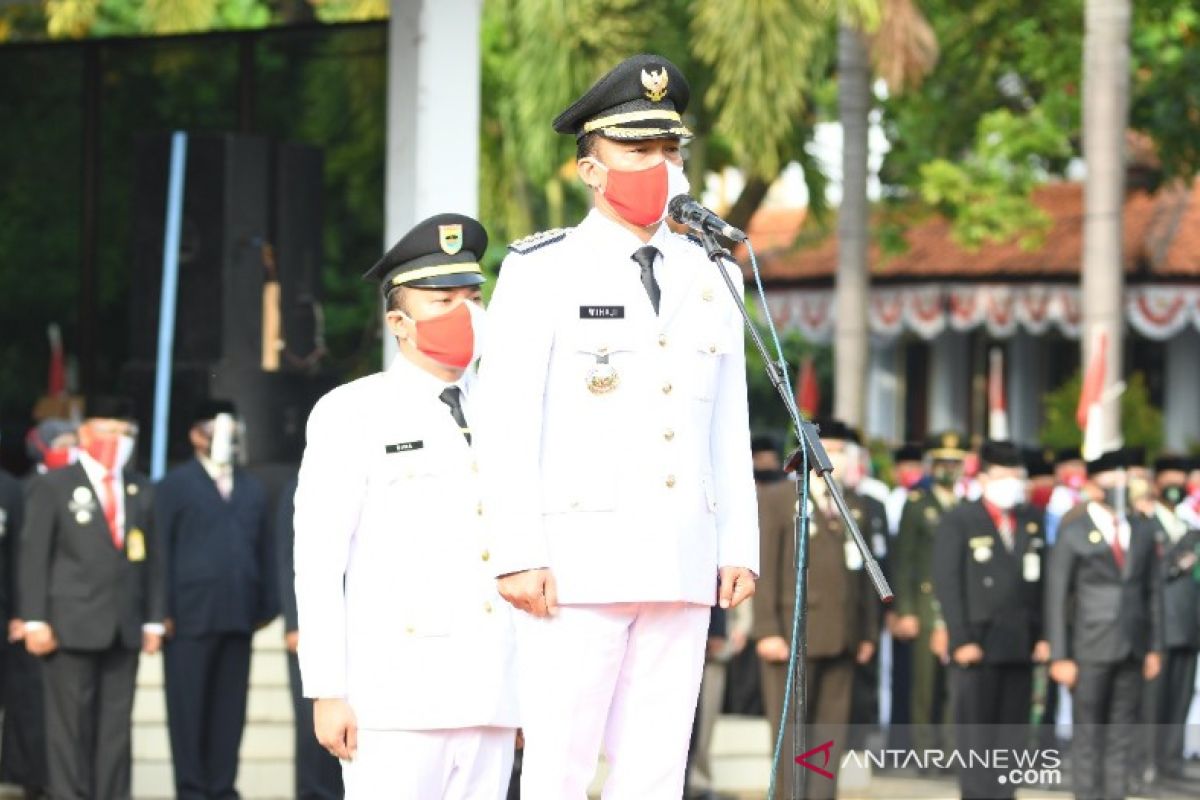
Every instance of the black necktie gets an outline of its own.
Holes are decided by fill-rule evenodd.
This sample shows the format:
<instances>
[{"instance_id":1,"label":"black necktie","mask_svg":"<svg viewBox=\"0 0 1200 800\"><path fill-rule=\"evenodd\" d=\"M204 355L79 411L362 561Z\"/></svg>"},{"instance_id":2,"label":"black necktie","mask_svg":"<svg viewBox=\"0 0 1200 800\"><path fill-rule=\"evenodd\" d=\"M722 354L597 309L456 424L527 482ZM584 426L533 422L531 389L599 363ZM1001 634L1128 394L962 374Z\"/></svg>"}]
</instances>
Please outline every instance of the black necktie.
<instances>
[{"instance_id":1,"label":"black necktie","mask_svg":"<svg viewBox=\"0 0 1200 800\"><path fill-rule=\"evenodd\" d=\"M658 284L654 276L653 268L654 262L659 252L657 248L650 246L641 247L632 255L632 259L641 266L641 280L656 314L659 312L661 292Z\"/></svg>"},{"instance_id":2,"label":"black necktie","mask_svg":"<svg viewBox=\"0 0 1200 800\"><path fill-rule=\"evenodd\" d=\"M452 417L459 426L468 444L471 444L471 433L462 408L461 399L461 389L456 386L447 386L439 396L439 399L449 407Z\"/></svg>"}]
</instances>

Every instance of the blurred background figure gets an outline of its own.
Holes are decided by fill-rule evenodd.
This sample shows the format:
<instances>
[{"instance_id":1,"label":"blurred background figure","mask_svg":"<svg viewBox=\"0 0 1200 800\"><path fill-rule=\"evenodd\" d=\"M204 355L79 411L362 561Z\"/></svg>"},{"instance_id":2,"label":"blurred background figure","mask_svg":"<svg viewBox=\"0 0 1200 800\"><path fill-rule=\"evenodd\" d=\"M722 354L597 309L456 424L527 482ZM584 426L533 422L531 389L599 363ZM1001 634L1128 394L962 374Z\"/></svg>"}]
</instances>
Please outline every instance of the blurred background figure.
<instances>
[{"instance_id":1,"label":"blurred background figure","mask_svg":"<svg viewBox=\"0 0 1200 800\"><path fill-rule=\"evenodd\" d=\"M879 628L879 603L865 571L861 554L850 536L823 481L812 480L809 508L809 559L807 601L807 718L809 743L835 742L830 763L838 763L847 746L847 727L850 721L856 669L872 660L877 645ZM772 733L772 747L781 723L786 727L777 781L781 796L793 796L791 753L795 753L790 723L783 718L796 590L794 522L796 503L795 486L789 480L759 490L759 523L762 572L753 604L758 654L762 662L764 703ZM839 420L826 420L819 423L823 443L834 466L834 478L841 484L848 468L855 463L854 432ZM845 501L869 540L868 509L873 500L845 490ZM836 782L825 780L808 781L808 797L835 797Z\"/></svg>"},{"instance_id":2,"label":"blurred background figure","mask_svg":"<svg viewBox=\"0 0 1200 800\"><path fill-rule=\"evenodd\" d=\"M30 483L21 540L18 616L24 620L27 651L44 659L44 666L49 794L53 797L116 800L130 797L131 763L131 718L139 651L152 655L161 647L164 612L162 560L152 521L150 482L127 466L137 435L130 401L122 397L89 398L87 414L79 430L81 450L77 464L38 476Z\"/></svg>"},{"instance_id":3,"label":"blurred background figure","mask_svg":"<svg viewBox=\"0 0 1200 800\"><path fill-rule=\"evenodd\" d=\"M1033 664L1047 661L1049 649L1042 636L1043 563L1046 551L1040 511L1027 502L1022 452L1009 441L988 441L981 447L979 480L982 492L981 499L964 501L943 516L937 528L933 552L933 583L949 637L951 694L955 699L956 743L966 755L1000 751L1018 753L1026 747L1033 689ZM1012 798L1016 789L998 769L971 764L958 772L962 798Z\"/></svg>"},{"instance_id":4,"label":"blurred background figure","mask_svg":"<svg viewBox=\"0 0 1200 800\"><path fill-rule=\"evenodd\" d=\"M17 567L19 563L20 525L10 510L4 544L6 562L3 575L7 585L8 634L4 673L4 703L5 711L0 748L0 781L20 786L28 798L43 796L47 785L45 726L41 660L26 651L24 640L24 622L17 615ZM38 475L74 464L78 457L76 425L67 419L44 419L26 435L26 452Z\"/></svg>"},{"instance_id":5,"label":"blurred background figure","mask_svg":"<svg viewBox=\"0 0 1200 800\"><path fill-rule=\"evenodd\" d=\"M164 552L169 637L164 652L165 684L177 798L181 800L222 800L239 797L235 788L248 691L252 634L278 615L277 569L266 492L257 479L235 465L235 408L230 401L205 401L194 411L189 436L195 457L169 471L155 492L155 519Z\"/></svg>"},{"instance_id":6,"label":"blurred background figure","mask_svg":"<svg viewBox=\"0 0 1200 800\"><path fill-rule=\"evenodd\" d=\"M288 672L295 722L295 783L297 800L341 800L344 794L340 764L336 758L320 745L315 735L312 701L303 698L298 656L299 639L300 635L295 593L294 570L294 498L298 480L294 477L281 491L275 522L276 556L278 567L278 584L285 627Z\"/></svg>"},{"instance_id":7,"label":"blurred background figure","mask_svg":"<svg viewBox=\"0 0 1200 800\"><path fill-rule=\"evenodd\" d=\"M946 746L946 726L950 722L952 705L945 675L948 639L940 607L933 591L932 560L935 531L943 515L959 503L956 489L961 483L967 454L961 434L951 431L932 436L927 443L925 459L932 486L910 492L902 514L894 550L894 582L896 619L892 628L893 637L910 642L912 746L919 750L930 750Z\"/></svg>"}]
</instances>

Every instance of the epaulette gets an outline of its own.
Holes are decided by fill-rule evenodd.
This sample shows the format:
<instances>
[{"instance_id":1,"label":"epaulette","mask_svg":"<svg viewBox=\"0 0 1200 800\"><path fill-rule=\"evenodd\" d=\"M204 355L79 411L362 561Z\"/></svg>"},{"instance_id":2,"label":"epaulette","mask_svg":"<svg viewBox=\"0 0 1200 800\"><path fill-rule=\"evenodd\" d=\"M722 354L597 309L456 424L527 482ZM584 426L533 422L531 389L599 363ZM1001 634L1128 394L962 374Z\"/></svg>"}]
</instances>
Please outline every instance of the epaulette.
<instances>
[{"instance_id":1,"label":"epaulette","mask_svg":"<svg viewBox=\"0 0 1200 800\"><path fill-rule=\"evenodd\" d=\"M508 251L524 255L562 240L572 228L556 228L533 234L515 241L508 245Z\"/></svg>"}]
</instances>

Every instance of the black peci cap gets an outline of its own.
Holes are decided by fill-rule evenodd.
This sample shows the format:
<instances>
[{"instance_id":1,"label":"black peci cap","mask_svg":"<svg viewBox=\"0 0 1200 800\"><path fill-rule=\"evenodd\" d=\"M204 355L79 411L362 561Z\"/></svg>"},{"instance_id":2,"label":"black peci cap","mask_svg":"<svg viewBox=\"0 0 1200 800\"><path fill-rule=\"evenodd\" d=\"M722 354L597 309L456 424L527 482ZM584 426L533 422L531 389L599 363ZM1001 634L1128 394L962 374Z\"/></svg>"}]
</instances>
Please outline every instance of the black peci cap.
<instances>
[{"instance_id":1,"label":"black peci cap","mask_svg":"<svg viewBox=\"0 0 1200 800\"><path fill-rule=\"evenodd\" d=\"M1025 461L1021 449L1010 441L994 440L989 440L984 442L980 449L980 460L984 467L992 466L1005 467L1024 467Z\"/></svg>"},{"instance_id":2,"label":"black peci cap","mask_svg":"<svg viewBox=\"0 0 1200 800\"><path fill-rule=\"evenodd\" d=\"M232 401L223 399L207 399L196 404L191 419L193 425L210 421L220 414L227 414L231 416L236 416L236 407Z\"/></svg>"},{"instance_id":3,"label":"black peci cap","mask_svg":"<svg viewBox=\"0 0 1200 800\"><path fill-rule=\"evenodd\" d=\"M1067 447L1061 448L1055 452L1054 459L1055 464L1060 464L1064 462L1075 461L1084 461L1080 447Z\"/></svg>"},{"instance_id":4,"label":"black peci cap","mask_svg":"<svg viewBox=\"0 0 1200 800\"><path fill-rule=\"evenodd\" d=\"M766 452L773 452L778 454L780 450L779 442L773 436L764 434L754 436L751 440L751 453Z\"/></svg>"},{"instance_id":5,"label":"black peci cap","mask_svg":"<svg viewBox=\"0 0 1200 800\"><path fill-rule=\"evenodd\" d=\"M856 430L841 420L833 418L813 420L819 430L820 438L824 440L838 440L852 443L861 446L861 438Z\"/></svg>"},{"instance_id":6,"label":"black peci cap","mask_svg":"<svg viewBox=\"0 0 1200 800\"><path fill-rule=\"evenodd\" d=\"M693 133L683 124L681 116L689 103L690 89L684 76L673 63L659 55L641 54L626 59L597 81L586 93L560 114L553 122L555 132L581 137L589 133L597 132L607 138L628 141L668 137L691 137Z\"/></svg>"},{"instance_id":7,"label":"black peci cap","mask_svg":"<svg viewBox=\"0 0 1200 800\"><path fill-rule=\"evenodd\" d=\"M98 395L86 399L84 419L112 419L134 421L134 410L132 401L128 397L107 395Z\"/></svg>"},{"instance_id":8,"label":"black peci cap","mask_svg":"<svg viewBox=\"0 0 1200 800\"><path fill-rule=\"evenodd\" d=\"M1122 448L1103 453L1097 458L1086 463L1087 473L1089 477L1102 473L1126 468L1131 465L1130 452L1126 449Z\"/></svg>"},{"instance_id":9,"label":"black peci cap","mask_svg":"<svg viewBox=\"0 0 1200 800\"><path fill-rule=\"evenodd\" d=\"M1054 475L1054 451L1050 449L1044 449L1033 447L1024 449L1024 462L1029 478Z\"/></svg>"},{"instance_id":10,"label":"black peci cap","mask_svg":"<svg viewBox=\"0 0 1200 800\"><path fill-rule=\"evenodd\" d=\"M363 276L364 280L379 282L385 294L397 285L418 288L450 288L479 285L485 281L480 262L487 248L488 236L483 226L473 218L461 214L447 213L433 216L416 225L373 266Z\"/></svg>"},{"instance_id":11,"label":"black peci cap","mask_svg":"<svg viewBox=\"0 0 1200 800\"><path fill-rule=\"evenodd\" d=\"M893 450L893 462L913 461L920 462L923 457L923 448L919 443L908 442Z\"/></svg>"},{"instance_id":12,"label":"black peci cap","mask_svg":"<svg viewBox=\"0 0 1200 800\"><path fill-rule=\"evenodd\" d=\"M1168 454L1164 454L1156 459L1153 466L1156 473L1171 471L1176 471L1189 472L1193 467L1194 459L1185 456Z\"/></svg>"}]
</instances>

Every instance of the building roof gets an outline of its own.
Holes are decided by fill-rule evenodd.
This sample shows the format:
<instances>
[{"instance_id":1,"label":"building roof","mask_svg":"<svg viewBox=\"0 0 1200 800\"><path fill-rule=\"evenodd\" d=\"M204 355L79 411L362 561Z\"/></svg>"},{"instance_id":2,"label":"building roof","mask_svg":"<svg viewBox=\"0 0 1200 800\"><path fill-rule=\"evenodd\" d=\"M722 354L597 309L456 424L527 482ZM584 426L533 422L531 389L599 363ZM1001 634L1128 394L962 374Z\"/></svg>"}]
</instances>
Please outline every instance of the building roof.
<instances>
[{"instance_id":1,"label":"building roof","mask_svg":"<svg viewBox=\"0 0 1200 800\"><path fill-rule=\"evenodd\" d=\"M1078 280L1083 248L1083 183L1065 182L1044 185L1035 191L1033 201L1051 216L1052 223L1041 248L1026 252L1016 240L998 244L986 244L975 251L965 249L952 240L950 222L937 214L917 223L904 234L907 252L885 256L876 242L870 245L868 255L872 279L916 282L929 279L1002 281L1032 278L1067 281ZM1200 177L1189 184L1178 182L1165 186L1152 194L1142 190L1129 191L1124 208L1123 265L1128 276L1146 279L1200 278ZM836 235L830 234L812 246L794 249L761 247L759 261L764 281L776 284L829 282L835 273L838 253Z\"/></svg>"}]
</instances>

